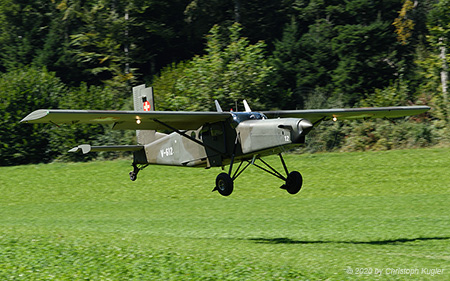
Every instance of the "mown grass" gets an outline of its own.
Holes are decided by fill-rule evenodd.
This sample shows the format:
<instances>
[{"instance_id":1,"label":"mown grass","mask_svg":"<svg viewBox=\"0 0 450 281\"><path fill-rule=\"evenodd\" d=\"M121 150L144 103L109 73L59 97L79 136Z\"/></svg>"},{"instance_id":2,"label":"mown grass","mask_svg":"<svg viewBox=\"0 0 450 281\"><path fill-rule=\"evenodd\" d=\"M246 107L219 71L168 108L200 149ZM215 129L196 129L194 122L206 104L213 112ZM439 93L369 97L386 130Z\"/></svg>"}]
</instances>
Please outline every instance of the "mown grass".
<instances>
[{"instance_id":1,"label":"mown grass","mask_svg":"<svg viewBox=\"0 0 450 281\"><path fill-rule=\"evenodd\" d=\"M211 192L219 169L201 169L152 166L141 172L136 182L129 181L130 161L123 161L35 165L0 168L0 280L157 280L346 280L350 279L435 280L450 280L450 148L356 153L335 153L304 155L287 155L285 159L290 169L302 171L305 186L300 193L293 196L278 188L282 182L251 167L236 181L234 194L227 198ZM404 270L396 273L394 269L418 269L419 273ZM269 158L269 162L277 163L277 157ZM375 269L383 270L382 274L375 274ZM433 274L433 268L444 272Z\"/></svg>"}]
</instances>

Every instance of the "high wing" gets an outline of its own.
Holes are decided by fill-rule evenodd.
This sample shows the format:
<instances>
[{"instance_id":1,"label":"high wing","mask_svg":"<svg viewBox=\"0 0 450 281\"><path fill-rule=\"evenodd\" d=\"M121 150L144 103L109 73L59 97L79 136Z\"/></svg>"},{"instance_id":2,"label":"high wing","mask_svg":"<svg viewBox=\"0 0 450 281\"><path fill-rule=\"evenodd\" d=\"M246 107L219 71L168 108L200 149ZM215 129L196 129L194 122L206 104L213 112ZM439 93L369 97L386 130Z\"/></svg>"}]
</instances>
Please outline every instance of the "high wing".
<instances>
[{"instance_id":1,"label":"high wing","mask_svg":"<svg viewBox=\"0 0 450 281\"><path fill-rule=\"evenodd\" d=\"M46 109L41 109L33 112L21 120L21 122L30 123L78 124L80 123L93 124L113 124L113 129L129 130L151 130L166 129L170 126L179 130L194 130L207 123L212 123L226 120L231 117L231 113L227 112L209 112L159 111L119 111L97 110L68 110Z\"/></svg>"},{"instance_id":2,"label":"high wing","mask_svg":"<svg viewBox=\"0 0 450 281\"><path fill-rule=\"evenodd\" d=\"M211 123L228 120L233 114L229 112L196 112L174 111L119 111L97 110L70 110L48 109L41 109L33 112L21 120L21 122L30 123L76 124L82 123L91 124L113 124L113 129L132 130L154 130L167 129L168 126L180 130L194 130L207 123ZM270 118L285 118L290 117L307 119L314 124L321 121L333 119L395 118L402 117L424 113L431 108L427 106L404 106L402 107L351 108L343 109L328 109L294 110L266 111L261 112Z\"/></svg>"},{"instance_id":3,"label":"high wing","mask_svg":"<svg viewBox=\"0 0 450 281\"><path fill-rule=\"evenodd\" d=\"M427 111L431 108L427 106L402 106L398 107L384 107L362 108L332 109L322 109L300 110L263 111L263 113L269 118L284 118L288 117L299 118L306 118L314 124L321 121L336 119L338 120L343 119L354 119L377 118L396 118L420 114Z\"/></svg>"}]
</instances>

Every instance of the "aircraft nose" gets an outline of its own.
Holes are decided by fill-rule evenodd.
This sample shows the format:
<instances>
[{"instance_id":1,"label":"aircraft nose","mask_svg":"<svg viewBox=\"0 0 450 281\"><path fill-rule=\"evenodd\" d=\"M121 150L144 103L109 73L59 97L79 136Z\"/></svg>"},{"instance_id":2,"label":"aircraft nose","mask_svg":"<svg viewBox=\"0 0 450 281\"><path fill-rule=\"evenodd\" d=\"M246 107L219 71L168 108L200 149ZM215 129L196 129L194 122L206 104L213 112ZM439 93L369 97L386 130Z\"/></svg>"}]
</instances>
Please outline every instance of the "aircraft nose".
<instances>
[{"instance_id":1,"label":"aircraft nose","mask_svg":"<svg viewBox=\"0 0 450 281\"><path fill-rule=\"evenodd\" d=\"M313 128L313 124L308 120L307 119L303 119L298 122L298 129L302 136L303 136L307 135L312 128Z\"/></svg>"}]
</instances>

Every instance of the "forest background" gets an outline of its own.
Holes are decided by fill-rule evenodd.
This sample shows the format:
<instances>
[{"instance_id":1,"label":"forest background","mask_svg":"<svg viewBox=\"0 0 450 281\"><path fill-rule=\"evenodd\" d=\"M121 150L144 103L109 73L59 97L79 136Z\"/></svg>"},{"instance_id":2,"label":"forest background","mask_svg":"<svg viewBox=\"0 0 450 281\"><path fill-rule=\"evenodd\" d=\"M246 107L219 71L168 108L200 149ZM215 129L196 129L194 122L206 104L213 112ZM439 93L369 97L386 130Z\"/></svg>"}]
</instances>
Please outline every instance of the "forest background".
<instances>
[{"instance_id":1,"label":"forest background","mask_svg":"<svg viewBox=\"0 0 450 281\"><path fill-rule=\"evenodd\" d=\"M132 110L131 87L144 83L154 87L157 110L214 110L214 99L218 99L223 108L241 109L240 100L247 99L254 110L413 105L428 105L433 108L428 114L398 121L394 124L387 120L369 120L327 123L316 128L307 141L306 152L338 150L352 151L374 149L380 150L450 144L448 93L447 85L450 38L450 0L386 0L382 1L360 0L333 1L315 0L171 0L133 0L129 1L107 0L0 0L0 166L68 160L118 157L118 154L107 153L84 156L65 153L68 149L83 143L98 145L134 143L134 132L109 130L101 126L75 126L27 125L17 123L31 111L42 108Z\"/></svg>"}]
</instances>

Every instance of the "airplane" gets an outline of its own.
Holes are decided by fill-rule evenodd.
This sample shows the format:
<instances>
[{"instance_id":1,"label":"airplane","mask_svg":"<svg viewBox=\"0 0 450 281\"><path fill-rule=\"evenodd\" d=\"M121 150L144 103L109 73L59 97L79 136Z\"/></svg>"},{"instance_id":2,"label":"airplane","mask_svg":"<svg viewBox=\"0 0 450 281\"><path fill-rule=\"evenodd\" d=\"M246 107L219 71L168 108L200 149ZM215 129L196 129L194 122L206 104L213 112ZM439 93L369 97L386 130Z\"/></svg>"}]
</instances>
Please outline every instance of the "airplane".
<instances>
[{"instance_id":1,"label":"airplane","mask_svg":"<svg viewBox=\"0 0 450 281\"><path fill-rule=\"evenodd\" d=\"M281 153L305 144L305 138L312 129L325 120L384 118L397 118L424 113L431 108L427 106L409 106L337 109L283 110L255 112L251 110L249 104L244 100L244 112L223 111L218 101L215 101L216 111L202 112L172 111L155 111L153 88L141 85L133 88L134 111L82 110L41 109L34 111L20 121L24 123L81 124L112 124L112 129L121 130L136 130L137 145L92 146L88 144L82 144L68 151L75 152L80 151L84 154L91 152L106 151L129 151L133 153L132 170L129 174L131 180L135 181L140 171L150 165L162 165L212 168L229 166L227 171L220 173L216 178L214 190L227 197L233 192L235 180L251 165L284 181L281 188L292 194L298 193L302 187L303 181L302 175L297 171L289 171ZM274 154L279 156L284 171L279 172L262 158ZM168 134L157 131L170 131Z\"/></svg>"}]
</instances>

